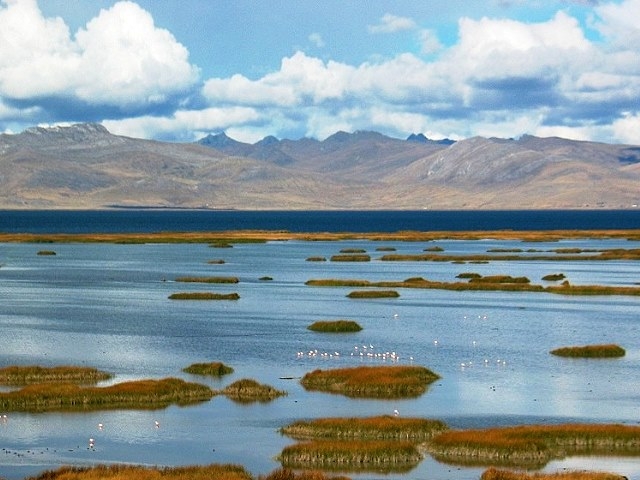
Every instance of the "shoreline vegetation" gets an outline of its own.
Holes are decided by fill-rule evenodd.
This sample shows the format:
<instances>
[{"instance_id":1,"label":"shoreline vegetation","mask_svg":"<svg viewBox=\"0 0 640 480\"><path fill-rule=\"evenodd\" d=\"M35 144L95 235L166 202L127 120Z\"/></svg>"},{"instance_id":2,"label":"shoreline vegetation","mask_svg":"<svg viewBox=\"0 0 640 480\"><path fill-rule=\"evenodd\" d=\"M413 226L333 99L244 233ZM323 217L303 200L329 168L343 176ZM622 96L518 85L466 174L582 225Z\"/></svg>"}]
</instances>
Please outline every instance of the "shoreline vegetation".
<instances>
[{"instance_id":1,"label":"shoreline vegetation","mask_svg":"<svg viewBox=\"0 0 640 480\"><path fill-rule=\"evenodd\" d=\"M324 370L318 369L304 375L300 382L307 391L321 391L327 393L340 394L353 398L369 398L386 399L415 398L420 396L426 392L429 385L441 377L423 366L364 366Z\"/></svg>"},{"instance_id":2,"label":"shoreline vegetation","mask_svg":"<svg viewBox=\"0 0 640 480\"><path fill-rule=\"evenodd\" d=\"M640 287L595 285L573 285L566 281L559 285L544 286L530 283L526 277L513 277L500 275L487 277L473 277L469 274L464 274L468 281L445 282L441 281L433 281L420 277L415 277L397 281L371 281L360 279L311 279L304 283L309 286L324 287L393 288L434 289L458 291L499 291L536 292L566 295L617 295L640 296ZM358 298L368 298L382 296L373 289L368 295L363 291L351 292L348 296Z\"/></svg>"},{"instance_id":3,"label":"shoreline vegetation","mask_svg":"<svg viewBox=\"0 0 640 480\"><path fill-rule=\"evenodd\" d=\"M595 345L575 346L561 347L553 350L549 353L556 356L574 358L617 358L625 356L626 352L624 348L614 344L605 344L603 345Z\"/></svg>"},{"instance_id":4,"label":"shoreline vegetation","mask_svg":"<svg viewBox=\"0 0 640 480\"><path fill-rule=\"evenodd\" d=\"M531 242L549 242L572 239L622 239L640 241L640 229L617 229L613 230L565 230L531 231L502 230L486 231L431 231L427 232L415 231L354 233L308 232L297 232L261 230L246 230L211 232L168 232L134 233L46 234L24 233L0 233L0 242L41 243L203 243L215 245L241 243L261 243L269 241L305 240L312 241L366 240L387 242L396 241L425 242L440 240L479 240L483 239L516 240Z\"/></svg>"},{"instance_id":5,"label":"shoreline vegetation","mask_svg":"<svg viewBox=\"0 0 640 480\"><path fill-rule=\"evenodd\" d=\"M113 376L111 373L105 372L92 367L66 366L60 366L46 367L35 365L29 365L27 366L9 366L0 368L0 385L11 386L21 386L42 383L71 383L81 385L91 385L96 384L101 381L110 380Z\"/></svg>"}]
</instances>

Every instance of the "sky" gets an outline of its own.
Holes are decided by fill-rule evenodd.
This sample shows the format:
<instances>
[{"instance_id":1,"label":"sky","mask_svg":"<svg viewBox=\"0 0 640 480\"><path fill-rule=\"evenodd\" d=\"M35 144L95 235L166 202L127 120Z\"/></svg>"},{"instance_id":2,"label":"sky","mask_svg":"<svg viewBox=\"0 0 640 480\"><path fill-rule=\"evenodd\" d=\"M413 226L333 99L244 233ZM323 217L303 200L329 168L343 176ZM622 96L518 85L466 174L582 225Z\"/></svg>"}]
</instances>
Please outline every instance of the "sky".
<instances>
[{"instance_id":1,"label":"sky","mask_svg":"<svg viewBox=\"0 0 640 480\"><path fill-rule=\"evenodd\" d=\"M236 140L253 143L268 135L291 139L310 137L321 140L338 131L372 130L400 139L419 132L433 139L449 138L457 140L476 136L510 138L525 134L640 145L640 0L161 0L0 0L0 133L18 133L29 127L99 122L115 134L139 138L186 142L223 132Z\"/></svg>"}]
</instances>

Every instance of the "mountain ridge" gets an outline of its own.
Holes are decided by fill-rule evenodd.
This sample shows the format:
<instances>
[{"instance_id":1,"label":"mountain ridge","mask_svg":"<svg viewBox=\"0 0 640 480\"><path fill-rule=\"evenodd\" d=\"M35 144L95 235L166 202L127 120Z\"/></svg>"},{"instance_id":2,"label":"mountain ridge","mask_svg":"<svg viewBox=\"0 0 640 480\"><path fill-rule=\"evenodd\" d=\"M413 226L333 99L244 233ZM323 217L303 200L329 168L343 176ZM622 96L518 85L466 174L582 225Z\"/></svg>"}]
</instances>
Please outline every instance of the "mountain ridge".
<instances>
[{"instance_id":1,"label":"mountain ridge","mask_svg":"<svg viewBox=\"0 0 640 480\"><path fill-rule=\"evenodd\" d=\"M404 140L389 137L374 131L337 132L321 141L307 138L292 140L268 136L253 144L236 141L223 133L207 136L194 143L172 143L113 135L103 125L91 123L49 128L34 127L17 134L0 134L0 208L11 209L59 208L98 209L116 205L128 207L271 209L423 209L635 208L640 202L640 147L525 135L517 139L474 137L458 141L429 139L422 134L411 134Z\"/></svg>"}]
</instances>

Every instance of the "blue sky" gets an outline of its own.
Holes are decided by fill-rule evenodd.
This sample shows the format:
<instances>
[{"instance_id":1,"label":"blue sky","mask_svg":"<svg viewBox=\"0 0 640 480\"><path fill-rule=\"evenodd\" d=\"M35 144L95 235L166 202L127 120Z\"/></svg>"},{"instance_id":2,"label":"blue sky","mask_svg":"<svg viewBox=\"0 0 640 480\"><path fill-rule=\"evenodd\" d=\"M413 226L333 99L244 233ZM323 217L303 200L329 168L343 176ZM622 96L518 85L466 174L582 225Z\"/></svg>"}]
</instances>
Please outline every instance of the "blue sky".
<instances>
[{"instance_id":1,"label":"blue sky","mask_svg":"<svg viewBox=\"0 0 640 480\"><path fill-rule=\"evenodd\" d=\"M640 145L640 25L640 0L371 0L367 1L317 0L0 0L0 132L14 133L33 126L99 121L114 133L136 137L188 142L209 134L223 131L240 141L254 142L267 135L288 138L312 137L322 139L337 131L375 130L400 139L418 131L432 138L484 136L511 137L528 134Z\"/></svg>"}]
</instances>

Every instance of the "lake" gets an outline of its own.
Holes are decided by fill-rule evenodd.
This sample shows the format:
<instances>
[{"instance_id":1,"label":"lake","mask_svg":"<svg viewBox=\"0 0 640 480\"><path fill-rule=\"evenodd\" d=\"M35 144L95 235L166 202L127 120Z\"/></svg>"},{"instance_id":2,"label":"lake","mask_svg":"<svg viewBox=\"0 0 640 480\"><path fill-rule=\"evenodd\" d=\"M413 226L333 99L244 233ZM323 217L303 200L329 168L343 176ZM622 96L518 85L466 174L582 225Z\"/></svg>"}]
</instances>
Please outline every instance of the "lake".
<instances>
[{"instance_id":1,"label":"lake","mask_svg":"<svg viewBox=\"0 0 640 480\"><path fill-rule=\"evenodd\" d=\"M0 477L17 479L66 464L125 463L168 465L239 463L257 476L279 467L275 456L294 440L281 436L277 429L296 420L328 416L361 416L391 414L396 408L401 415L443 419L452 428L541 423L614 422L636 425L640 417L640 298L620 296L568 297L544 293L472 292L401 289L398 299L352 300L345 295L353 289L309 287L304 283L311 278L398 280L419 276L432 280L452 281L461 272L526 276L536 283L546 274L563 272L572 284L635 285L640 281L637 263L626 261L553 262L519 261L472 264L379 261L378 247L394 247L397 253L417 253L434 244L451 254L484 253L491 249L640 248L640 243L623 240L575 240L549 243L488 240L477 241L397 242L346 241L336 242L293 241L247 244L221 249L203 245L48 244L56 256L37 256L42 244L0 244L0 339L0 364L89 365L114 373L114 381L175 376L220 388L240 378L252 378L288 392L287 396L265 404L237 404L221 396L199 405L150 411L123 410L81 413L11 414L0 425ZM424 365L443 377L418 399L391 401L349 399L343 396L305 392L298 378L315 369L383 363L380 359L358 355L365 346L369 352L397 352L400 364ZM405 474L349 474L354 478L477 480L484 469L444 465L427 457L416 468ZM559 359L548 352L558 346L616 342L628 351L624 358L599 361ZM640 474L639 458L571 458L546 465L545 471L566 468L604 469L637 478ZM306 327L316 320L353 319L364 327L360 333L333 335L310 332ZM181 368L203 361L222 361L236 371L218 380L183 374ZM178 291L238 292L238 301L172 301L166 297ZM373 261L364 263L308 262L309 256L329 257L346 248L366 249ZM233 286L174 283L178 276L236 276L241 281ZM212 259L224 259L224 265L208 264ZM88 449L88 438L95 438L95 449Z\"/></svg>"}]
</instances>

